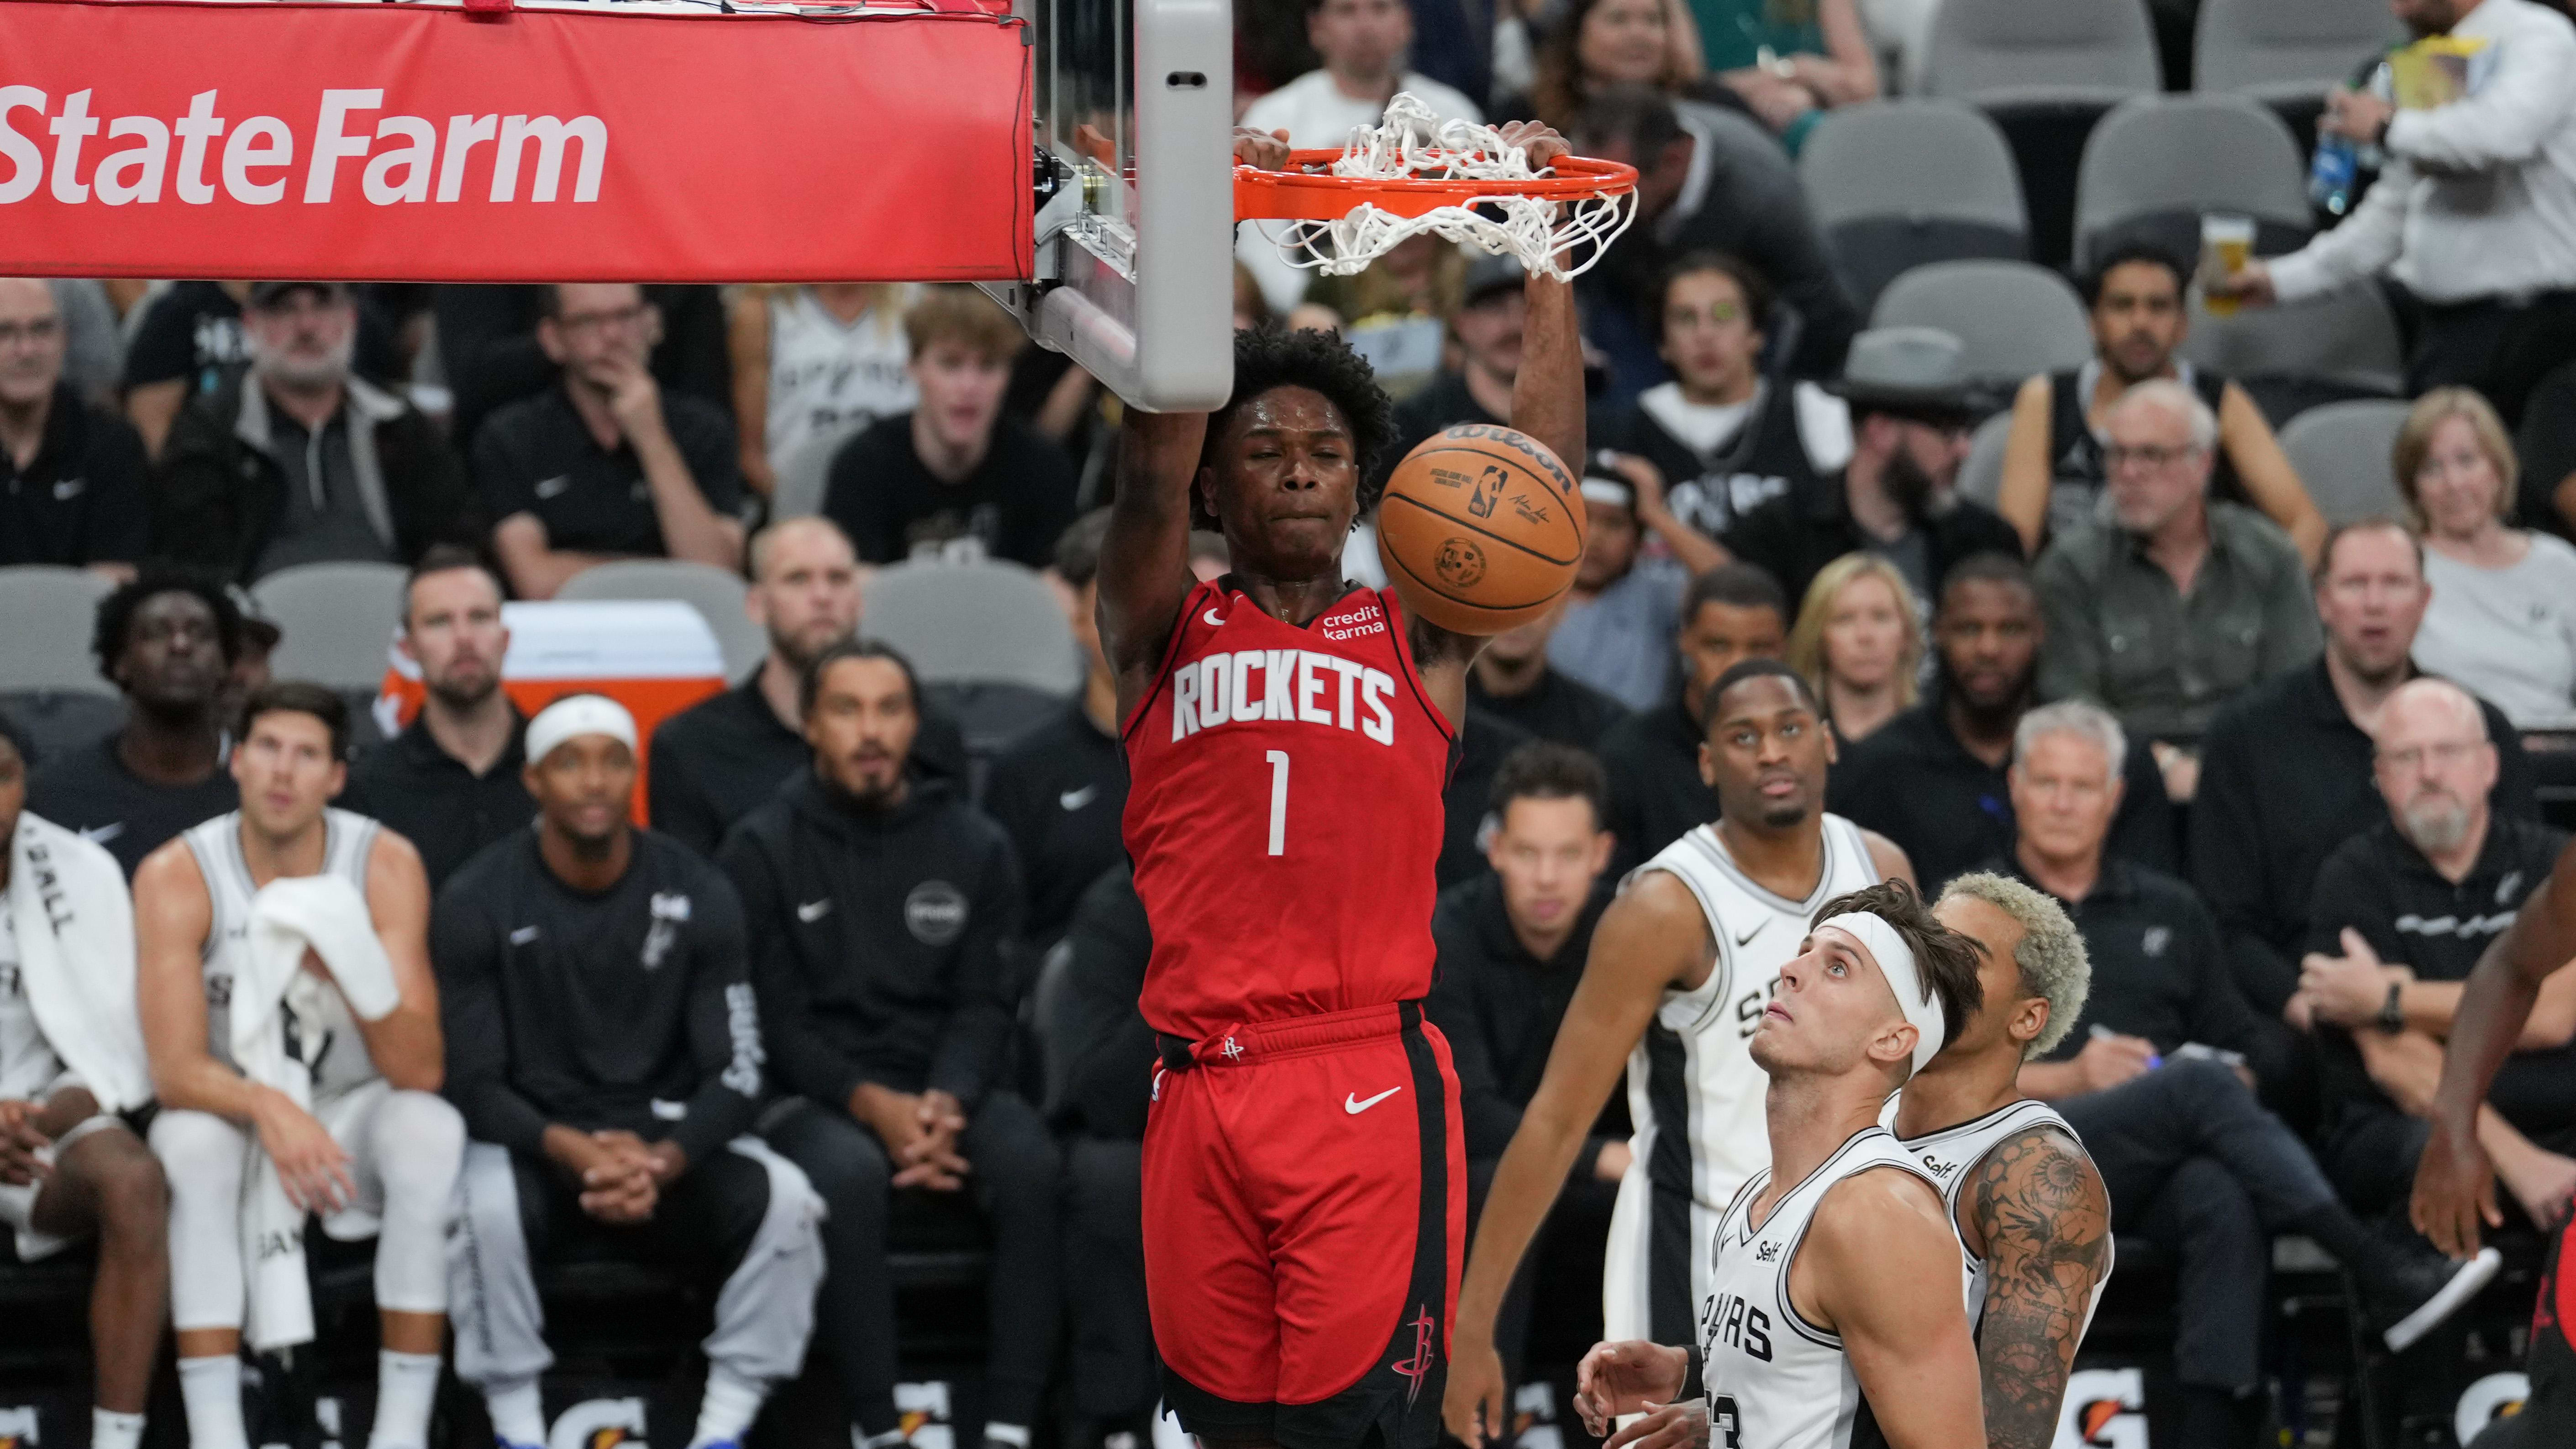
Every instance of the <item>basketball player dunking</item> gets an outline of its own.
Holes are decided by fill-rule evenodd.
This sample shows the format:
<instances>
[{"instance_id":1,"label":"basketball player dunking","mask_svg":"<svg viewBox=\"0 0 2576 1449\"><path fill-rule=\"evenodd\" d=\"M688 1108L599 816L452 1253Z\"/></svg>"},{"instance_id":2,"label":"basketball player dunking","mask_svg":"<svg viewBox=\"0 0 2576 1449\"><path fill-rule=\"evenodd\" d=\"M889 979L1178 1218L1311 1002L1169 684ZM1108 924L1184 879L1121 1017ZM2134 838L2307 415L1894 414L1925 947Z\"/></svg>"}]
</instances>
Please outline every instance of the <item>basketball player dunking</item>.
<instances>
[{"instance_id":1,"label":"basketball player dunking","mask_svg":"<svg viewBox=\"0 0 2576 1449\"><path fill-rule=\"evenodd\" d=\"M1721 820L1692 830L1640 868L1605 912L1541 1080L1489 1188L1463 1290L1445 1414L1451 1432L1470 1444L1507 1435L1507 1383L1492 1340L1496 1310L1625 1061L1635 1152L1619 1192L1604 1269L1604 1319L1607 1338L1687 1343L1706 1283L1717 1218L1740 1184L1772 1160L1762 1118L1766 1080L1746 1048L1821 902L1890 877L1912 879L1900 848L1821 809L1833 744L1807 685L1784 663L1753 658L1723 672L1708 690L1701 772L1720 798Z\"/></svg>"},{"instance_id":2,"label":"basketball player dunking","mask_svg":"<svg viewBox=\"0 0 2576 1449\"><path fill-rule=\"evenodd\" d=\"M2419 1159L2412 1208L2413 1223L2440 1248L2458 1259L2478 1253L2482 1226L2501 1226L2492 1167L2474 1125L2495 1075L2516 1046L2544 980L2576 961L2576 842L2563 848L2546 883L2526 900L2511 926L2487 949L2466 983L2447 1043L2444 1070L2432 1110L2432 1131ZM2553 1239L2536 1304L2527 1367L2531 1388L2520 1412L2477 1436L2470 1449L2527 1449L2576 1443L2576 1291L2576 1203L2562 1203L2554 1221L2539 1224Z\"/></svg>"},{"instance_id":3,"label":"basketball player dunking","mask_svg":"<svg viewBox=\"0 0 2576 1449\"><path fill-rule=\"evenodd\" d=\"M1977 1360L1963 1304L1966 1263L1935 1179L1877 1122L1885 1101L1978 1011L1978 946L1940 923L1906 883L1891 880L1825 903L1763 1012L1748 1050L1768 1077L1764 1112L1773 1165L1753 1175L1720 1217L1710 1280L1692 1350L1634 1341L1597 1345L1578 1366L1576 1407L1596 1435L1613 1417L1704 1395L1710 1445L1769 1449L1985 1449ZM1668 1424L1651 1435L1643 1422L1620 1431L1608 1448L1679 1443L1688 1425Z\"/></svg>"},{"instance_id":4,"label":"basketball player dunking","mask_svg":"<svg viewBox=\"0 0 2576 1449\"><path fill-rule=\"evenodd\" d=\"M1409 619L1394 594L1344 582L1341 553L1354 524L1376 497L1370 464L1391 433L1389 402L1362 361L1330 334L1265 332L1238 335L1233 398L1214 415L1131 413L1099 579L1101 638L1115 670L1132 784L1123 827L1154 940L1140 1007L1162 1043L1142 1161L1147 1288L1169 1403L1204 1445L1425 1446L1434 1438L1464 1224L1464 1157L1456 1082L1443 1041L1419 1011L1432 977L1434 870L1469 661L1482 642ZM1584 394L1570 287L1533 275L1512 424L1566 458L1582 457ZM1187 565L1194 516L1224 532L1234 572L1200 585ZM1552 130L1528 125L1504 133L1542 167L1565 149ZM1278 140L1239 132L1237 156L1267 166L1285 160Z\"/></svg>"}]
</instances>

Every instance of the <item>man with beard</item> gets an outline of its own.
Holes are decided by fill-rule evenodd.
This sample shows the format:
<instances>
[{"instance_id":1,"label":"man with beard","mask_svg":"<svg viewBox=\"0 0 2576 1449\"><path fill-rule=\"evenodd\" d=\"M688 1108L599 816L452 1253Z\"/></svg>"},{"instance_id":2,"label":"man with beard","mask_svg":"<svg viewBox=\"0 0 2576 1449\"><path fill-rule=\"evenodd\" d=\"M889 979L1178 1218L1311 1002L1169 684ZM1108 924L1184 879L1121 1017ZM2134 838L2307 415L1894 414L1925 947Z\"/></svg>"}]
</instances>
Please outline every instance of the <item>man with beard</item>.
<instances>
[{"instance_id":1,"label":"man with beard","mask_svg":"<svg viewBox=\"0 0 2576 1449\"><path fill-rule=\"evenodd\" d=\"M1016 1006L1004 960L1022 915L1022 880L1007 837L946 782L910 771L919 692L908 662L882 643L848 641L825 650L805 675L803 707L812 766L729 833L720 860L742 893L771 1060L786 1087L803 1097L763 1119L767 1140L806 1170L830 1207L824 1233L830 1267L819 1303L825 1353L842 1391L854 1449L902 1442L888 1223L898 1189L915 1205L953 1213L970 1201L994 1235L985 1443L1027 1449L1050 1368L1061 1304L1056 1209L1060 1164L1044 1124L1030 1104L1003 1087Z\"/></svg>"},{"instance_id":2,"label":"man with beard","mask_svg":"<svg viewBox=\"0 0 2576 1449\"><path fill-rule=\"evenodd\" d=\"M426 694L420 712L403 733L368 750L352 768L342 807L377 819L410 839L419 851L433 891L481 848L528 825L536 809L522 779L524 720L499 685L510 634L502 619L502 582L475 554L461 548L440 547L425 554L407 581L399 649L418 665Z\"/></svg>"},{"instance_id":3,"label":"man with beard","mask_svg":"<svg viewBox=\"0 0 2576 1449\"><path fill-rule=\"evenodd\" d=\"M2249 510L2207 497L2219 425L2210 408L2181 383L2156 378L2129 389L2105 416L2105 455L2111 516L2060 535L2034 569L2047 629L2040 661L2040 691L2049 698L2087 697L2111 709L2132 736L2152 743L2173 799L2191 799L2199 770L2194 747L2220 705L2239 690L2312 657L2321 639L2298 551L2281 529Z\"/></svg>"},{"instance_id":4,"label":"man with beard","mask_svg":"<svg viewBox=\"0 0 2576 1449\"><path fill-rule=\"evenodd\" d=\"M798 702L802 677L827 648L854 637L862 608L855 552L838 526L825 518L810 516L781 521L762 532L751 545L752 584L746 596L746 612L767 631L772 646L759 667L737 687L664 721L653 733L649 755L648 808L653 828L710 857L729 827L770 797L810 759ZM922 755L954 779L962 769L964 746L952 722L936 715L926 717Z\"/></svg>"},{"instance_id":5,"label":"man with beard","mask_svg":"<svg viewBox=\"0 0 2576 1449\"><path fill-rule=\"evenodd\" d=\"M152 500L155 552L229 581L249 581L297 564L341 561L410 562L438 542L466 542L480 535L481 521L461 463L434 425L397 396L353 375L359 312L345 283L261 282L252 285L242 320L250 366L182 410L163 445Z\"/></svg>"},{"instance_id":6,"label":"man with beard","mask_svg":"<svg viewBox=\"0 0 2576 1449\"><path fill-rule=\"evenodd\" d=\"M1892 327L1863 332L1853 343L1838 389L1852 411L1853 451L1841 475L1774 499L1740 517L1721 542L1734 557L1770 570L1792 599L1803 599L1814 576L1835 558L1860 549L1886 557L1905 576L1925 616L1953 564L1978 552L2021 553L2019 536L1990 510L1951 492L1974 419L1959 339L1932 328Z\"/></svg>"},{"instance_id":7,"label":"man with beard","mask_svg":"<svg viewBox=\"0 0 2576 1449\"><path fill-rule=\"evenodd\" d=\"M2050 536L2093 521L2108 480L2102 428L2110 406L2134 384L2157 378L2175 380L2201 399L2218 418L2220 435L2210 486L2214 498L2260 509L2289 534L2303 557L2313 562L2327 527L2254 400L2243 387L2176 357L2188 326L2185 264L2153 243L2133 242L2114 247L2082 279L2096 355L2081 368L2031 377L2017 395L1996 508L2035 553Z\"/></svg>"},{"instance_id":8,"label":"man with beard","mask_svg":"<svg viewBox=\"0 0 2576 1449\"><path fill-rule=\"evenodd\" d=\"M1549 642L1564 612L1560 609L1494 637L1470 669L1468 688L1470 707L1539 738L1589 751L1597 749L1606 732L1628 714L1624 707L1610 696L1563 673L1549 657Z\"/></svg>"},{"instance_id":9,"label":"man with beard","mask_svg":"<svg viewBox=\"0 0 2576 1449\"><path fill-rule=\"evenodd\" d=\"M2007 776L2017 724L2036 703L2035 675L2042 630L2038 601L2025 565L2007 554L1981 554L1956 565L1944 583L1934 629L1939 689L1851 748L1830 776L1828 806L1899 845L1931 888L2011 849L2016 828ZM2107 842L2110 854L2168 873L2179 868L2176 824L2151 755L2132 750L2123 769L2125 790Z\"/></svg>"},{"instance_id":10,"label":"man with beard","mask_svg":"<svg viewBox=\"0 0 2576 1449\"><path fill-rule=\"evenodd\" d=\"M28 809L107 848L130 878L145 856L184 829L239 805L238 786L223 769L223 693L243 640L241 613L224 591L192 575L155 570L119 587L101 602L92 646L102 673L127 698L128 722L118 733L45 763L30 781Z\"/></svg>"}]
</instances>

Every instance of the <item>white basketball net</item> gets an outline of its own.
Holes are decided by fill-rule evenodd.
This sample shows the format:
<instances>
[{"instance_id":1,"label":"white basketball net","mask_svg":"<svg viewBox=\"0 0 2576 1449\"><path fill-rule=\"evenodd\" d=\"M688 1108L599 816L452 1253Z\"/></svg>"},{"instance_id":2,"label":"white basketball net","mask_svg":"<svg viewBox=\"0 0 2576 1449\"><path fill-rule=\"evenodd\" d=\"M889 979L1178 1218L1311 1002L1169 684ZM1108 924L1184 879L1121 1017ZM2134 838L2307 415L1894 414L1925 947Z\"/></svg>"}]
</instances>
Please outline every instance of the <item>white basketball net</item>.
<instances>
[{"instance_id":1,"label":"white basketball net","mask_svg":"<svg viewBox=\"0 0 2576 1449\"><path fill-rule=\"evenodd\" d=\"M1405 218L1363 202L1339 220L1295 222L1271 239L1289 263L1333 275L1356 274L1404 240L1426 232L1491 254L1515 256L1529 269L1564 281L1594 264L1635 216L1634 191L1567 201L1507 192L1471 198ZM1526 180L1539 178L1522 148L1505 143L1499 129L1455 119L1441 123L1425 102L1401 92L1387 106L1381 126L1357 128L1332 171L1335 176L1373 179Z\"/></svg>"}]
</instances>

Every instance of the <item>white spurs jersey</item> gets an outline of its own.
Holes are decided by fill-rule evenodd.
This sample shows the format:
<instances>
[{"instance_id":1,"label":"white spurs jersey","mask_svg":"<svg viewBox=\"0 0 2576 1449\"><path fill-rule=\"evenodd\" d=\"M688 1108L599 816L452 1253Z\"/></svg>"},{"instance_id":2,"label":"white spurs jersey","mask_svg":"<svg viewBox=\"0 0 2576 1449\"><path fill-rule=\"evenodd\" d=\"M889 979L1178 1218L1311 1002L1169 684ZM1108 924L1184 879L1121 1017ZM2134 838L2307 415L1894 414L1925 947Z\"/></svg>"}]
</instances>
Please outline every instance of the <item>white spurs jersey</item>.
<instances>
[{"instance_id":1,"label":"white spurs jersey","mask_svg":"<svg viewBox=\"0 0 2576 1449\"><path fill-rule=\"evenodd\" d=\"M2035 1099L2023 1099L1967 1122L1900 1142L1942 1189L1944 1205L1955 1231L1962 1192L1988 1154L2001 1142L2036 1127L2054 1127L2082 1150L2081 1137L2053 1107ZM1968 1249L1963 1236L1962 1247L1969 1273L1966 1307L1972 1332L1980 1326L1989 1272L1987 1261ZM2088 1328L2111 1275L2113 1244L2104 1238L2105 1267L2093 1287L2079 1339ZM1881 1121L1891 1127L1900 1097L1891 1097Z\"/></svg>"},{"instance_id":2,"label":"white spurs jersey","mask_svg":"<svg viewBox=\"0 0 2576 1449\"><path fill-rule=\"evenodd\" d=\"M1796 954L1816 910L1829 900L1879 880L1859 827L1829 813L1822 820L1823 870L1804 900L1784 899L1757 884L1732 861L1714 826L1697 826L1631 874L1628 885L1650 870L1670 873L1690 890L1706 915L1716 954L1709 978L1694 990L1668 990L1627 1065L1634 1159L1620 1186L1605 1262L1604 1305L1608 1338L1684 1342L1708 1282L1709 1252L1718 1216L1745 1180L1770 1162L1764 1106L1768 1077L1751 1059L1746 1047L1778 985L1779 969Z\"/></svg>"},{"instance_id":3,"label":"white spurs jersey","mask_svg":"<svg viewBox=\"0 0 2576 1449\"><path fill-rule=\"evenodd\" d=\"M770 323L769 372L765 444L772 467L782 467L810 440L840 434L914 408L918 391L907 369L910 348L900 319L912 295L911 287L891 287L858 319L846 324L819 303L809 289L801 286L772 293L768 305Z\"/></svg>"},{"instance_id":4,"label":"white spurs jersey","mask_svg":"<svg viewBox=\"0 0 2576 1449\"><path fill-rule=\"evenodd\" d=\"M231 1052L230 1001L234 983L247 966L247 932L255 886L242 850L239 812L231 812L191 827L183 836L205 882L211 907L210 924L202 954L211 1052L218 1059L239 1070ZM307 1064L317 1104L335 1098L379 1078L353 1014L336 986L306 970L289 989L285 1016L287 1053ZM374 819L334 808L324 811L326 842L321 875L342 875L365 897L367 864L380 827Z\"/></svg>"},{"instance_id":5,"label":"white spurs jersey","mask_svg":"<svg viewBox=\"0 0 2576 1449\"><path fill-rule=\"evenodd\" d=\"M1940 1187L1884 1128L1871 1127L1855 1134L1818 1168L1781 1196L1758 1228L1749 1220L1753 1205L1771 1179L1767 1167L1750 1178L1719 1220L1708 1294L1700 1311L1699 1333L1713 1444L1751 1449L1878 1449L1886 1443L1838 1336L1803 1320L1791 1303L1789 1274L1819 1203L1836 1184L1861 1172L1891 1167ZM1888 1292L1922 1291L1932 1286L1889 1280Z\"/></svg>"}]
</instances>

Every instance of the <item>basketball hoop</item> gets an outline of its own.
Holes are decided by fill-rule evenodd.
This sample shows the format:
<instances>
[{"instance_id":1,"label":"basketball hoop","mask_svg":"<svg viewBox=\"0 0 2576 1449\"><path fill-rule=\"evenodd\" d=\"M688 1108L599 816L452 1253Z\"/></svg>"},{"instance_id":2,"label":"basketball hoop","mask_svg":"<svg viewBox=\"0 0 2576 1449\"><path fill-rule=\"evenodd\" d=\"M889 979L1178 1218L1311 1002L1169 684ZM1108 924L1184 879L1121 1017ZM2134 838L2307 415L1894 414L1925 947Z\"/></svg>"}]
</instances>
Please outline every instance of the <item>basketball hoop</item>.
<instances>
[{"instance_id":1,"label":"basketball hoop","mask_svg":"<svg viewBox=\"0 0 2576 1449\"><path fill-rule=\"evenodd\" d=\"M1235 171L1236 213L1240 220L1282 220L1296 223L1271 239L1288 263L1334 275L1356 274L1401 242L1425 232L1496 255L1513 254L1531 271L1567 280L1594 264L1634 217L1637 172L1627 164L1560 156L1545 173L1532 169L1522 148L1506 144L1498 129L1454 119L1440 124L1426 105L1408 93L1391 100L1381 126L1357 128L1344 150L1294 150L1286 172L1238 166Z\"/></svg>"}]
</instances>

